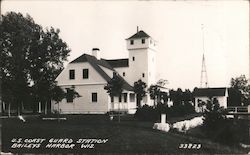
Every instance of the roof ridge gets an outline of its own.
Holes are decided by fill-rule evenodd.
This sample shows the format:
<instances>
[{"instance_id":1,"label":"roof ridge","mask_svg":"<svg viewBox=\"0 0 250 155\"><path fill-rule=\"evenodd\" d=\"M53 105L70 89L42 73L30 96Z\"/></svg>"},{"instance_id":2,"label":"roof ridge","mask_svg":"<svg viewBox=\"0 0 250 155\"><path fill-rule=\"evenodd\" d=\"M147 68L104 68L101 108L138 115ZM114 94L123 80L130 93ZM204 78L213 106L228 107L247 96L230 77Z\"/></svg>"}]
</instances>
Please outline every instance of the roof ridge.
<instances>
[{"instance_id":1,"label":"roof ridge","mask_svg":"<svg viewBox=\"0 0 250 155\"><path fill-rule=\"evenodd\" d=\"M226 89L228 87L209 87L207 88L196 88L199 89Z\"/></svg>"},{"instance_id":2,"label":"roof ridge","mask_svg":"<svg viewBox=\"0 0 250 155\"><path fill-rule=\"evenodd\" d=\"M118 60L127 60L129 58L122 58L120 59L103 59L107 61Z\"/></svg>"}]
</instances>

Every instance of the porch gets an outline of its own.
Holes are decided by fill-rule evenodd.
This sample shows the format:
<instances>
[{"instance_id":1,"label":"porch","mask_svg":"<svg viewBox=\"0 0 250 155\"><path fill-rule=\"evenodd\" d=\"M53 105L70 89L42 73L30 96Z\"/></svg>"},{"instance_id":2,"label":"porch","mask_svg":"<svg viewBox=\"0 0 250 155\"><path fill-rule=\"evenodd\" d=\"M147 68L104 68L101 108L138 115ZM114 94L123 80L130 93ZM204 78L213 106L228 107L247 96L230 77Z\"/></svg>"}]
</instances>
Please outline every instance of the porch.
<instances>
[{"instance_id":1,"label":"porch","mask_svg":"<svg viewBox=\"0 0 250 155\"><path fill-rule=\"evenodd\" d=\"M136 105L136 101L135 99L136 97L134 93L126 92L124 93L118 97L109 97L109 110L110 112L121 113L125 113L134 114L136 111L137 106Z\"/></svg>"}]
</instances>

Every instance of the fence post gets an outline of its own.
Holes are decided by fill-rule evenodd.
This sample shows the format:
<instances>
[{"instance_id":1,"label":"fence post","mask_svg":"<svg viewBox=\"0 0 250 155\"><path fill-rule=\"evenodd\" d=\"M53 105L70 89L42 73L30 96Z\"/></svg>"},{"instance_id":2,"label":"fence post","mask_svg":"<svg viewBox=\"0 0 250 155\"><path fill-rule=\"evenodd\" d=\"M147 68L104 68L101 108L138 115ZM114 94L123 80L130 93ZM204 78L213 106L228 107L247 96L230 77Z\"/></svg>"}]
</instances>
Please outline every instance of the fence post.
<instances>
[{"instance_id":1,"label":"fence post","mask_svg":"<svg viewBox=\"0 0 250 155\"><path fill-rule=\"evenodd\" d=\"M165 124L166 122L166 114L161 114L161 124Z\"/></svg>"}]
</instances>

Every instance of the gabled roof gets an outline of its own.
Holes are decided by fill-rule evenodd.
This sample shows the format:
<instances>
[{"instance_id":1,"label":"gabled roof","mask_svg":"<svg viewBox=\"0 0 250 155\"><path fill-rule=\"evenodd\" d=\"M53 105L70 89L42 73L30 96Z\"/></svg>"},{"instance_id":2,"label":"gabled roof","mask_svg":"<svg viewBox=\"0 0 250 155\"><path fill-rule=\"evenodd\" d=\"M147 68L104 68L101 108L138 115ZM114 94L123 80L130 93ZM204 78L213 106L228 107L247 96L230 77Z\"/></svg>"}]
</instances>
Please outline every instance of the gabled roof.
<instances>
[{"instance_id":1,"label":"gabled roof","mask_svg":"<svg viewBox=\"0 0 250 155\"><path fill-rule=\"evenodd\" d=\"M96 57L86 54L84 54L74 60L69 63L73 63L88 62L89 62L94 69L107 81L108 81L112 78L110 77L109 77L105 71L99 66L101 66L105 67L113 71L114 73L115 71L112 66L108 63L108 61L104 59L99 59L101 60L96 59ZM120 76L119 77L123 82L123 87L125 90L132 91L133 89L134 88L130 85L129 85L127 81ZM125 61L125 59L120 59L121 61Z\"/></svg>"},{"instance_id":2,"label":"gabled roof","mask_svg":"<svg viewBox=\"0 0 250 155\"><path fill-rule=\"evenodd\" d=\"M82 55L71 62L70 63L88 62L89 62L94 69L107 81L109 81L111 78L107 75L105 71L103 71L99 65L103 65L104 64L108 66L107 68L110 68L112 70L114 69L106 63L103 63L102 60L98 60L93 56L86 54L84 54Z\"/></svg>"},{"instance_id":3,"label":"gabled roof","mask_svg":"<svg viewBox=\"0 0 250 155\"><path fill-rule=\"evenodd\" d=\"M226 94L226 88L224 87L220 87L222 88L199 88L195 89L193 93L194 95L194 97L206 97L221 96L225 96Z\"/></svg>"},{"instance_id":4,"label":"gabled roof","mask_svg":"<svg viewBox=\"0 0 250 155\"><path fill-rule=\"evenodd\" d=\"M112 66L104 59L97 60L94 56L86 54L84 54L79 57L70 62L71 63L79 63L83 62L94 61L92 62L102 66L112 70L114 70Z\"/></svg>"},{"instance_id":5,"label":"gabled roof","mask_svg":"<svg viewBox=\"0 0 250 155\"><path fill-rule=\"evenodd\" d=\"M106 60L113 68L122 67L128 67L129 65L129 60L127 59L115 59L111 60Z\"/></svg>"},{"instance_id":6,"label":"gabled roof","mask_svg":"<svg viewBox=\"0 0 250 155\"><path fill-rule=\"evenodd\" d=\"M140 31L128 38L125 40L132 39L145 38L149 38L150 36L146 33L144 31L140 30Z\"/></svg>"},{"instance_id":7,"label":"gabled roof","mask_svg":"<svg viewBox=\"0 0 250 155\"><path fill-rule=\"evenodd\" d=\"M123 82L123 89L130 91L133 91L134 90L132 86L130 84L129 85L127 81L124 80L126 79L122 78L119 74L118 76Z\"/></svg>"}]
</instances>

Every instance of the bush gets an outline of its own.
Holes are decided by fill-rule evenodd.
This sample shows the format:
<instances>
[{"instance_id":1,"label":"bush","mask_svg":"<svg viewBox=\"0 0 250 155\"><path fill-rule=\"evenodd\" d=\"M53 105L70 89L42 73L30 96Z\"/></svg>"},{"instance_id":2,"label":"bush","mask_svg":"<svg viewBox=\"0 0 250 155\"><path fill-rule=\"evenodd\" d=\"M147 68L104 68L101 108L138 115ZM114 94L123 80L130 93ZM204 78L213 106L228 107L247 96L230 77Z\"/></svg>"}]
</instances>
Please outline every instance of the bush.
<instances>
[{"instance_id":1,"label":"bush","mask_svg":"<svg viewBox=\"0 0 250 155\"><path fill-rule=\"evenodd\" d=\"M185 116L186 115L195 113L194 107L189 103L182 105L175 105L171 107L168 109L168 113L170 116L177 117Z\"/></svg>"},{"instance_id":2,"label":"bush","mask_svg":"<svg viewBox=\"0 0 250 155\"><path fill-rule=\"evenodd\" d=\"M137 109L136 114L135 112L135 116L138 120L145 121L157 121L155 120L159 119L159 117L156 110L151 106L145 105L142 107Z\"/></svg>"},{"instance_id":3,"label":"bush","mask_svg":"<svg viewBox=\"0 0 250 155\"><path fill-rule=\"evenodd\" d=\"M212 140L225 144L230 145L237 144L245 139L245 137L249 136L245 134L249 132L244 130L248 130L247 123L243 123L238 120L231 120L226 118L225 116L226 114L224 109L219 107L217 102L213 102L209 101L207 103L207 110L204 114L204 122L202 128L202 129L206 136Z\"/></svg>"},{"instance_id":4,"label":"bush","mask_svg":"<svg viewBox=\"0 0 250 155\"><path fill-rule=\"evenodd\" d=\"M214 126L216 127L210 128L210 132L206 132L206 136L212 140L223 144L230 145L236 145L240 142L246 142L248 139L248 130L247 132L248 126L247 128L246 124L237 122L238 120L237 121L233 120L224 119L224 120L217 121L217 123L215 122L217 125ZM207 130L205 131L208 131L208 127Z\"/></svg>"},{"instance_id":5,"label":"bush","mask_svg":"<svg viewBox=\"0 0 250 155\"><path fill-rule=\"evenodd\" d=\"M166 114L171 117L175 117L186 116L184 115L195 113L194 108L190 103L182 105L172 106L173 107L168 107L168 105L160 103L158 103L155 107L151 106L145 105L142 107L137 109L135 116L138 120L147 121L155 121L160 120L161 113L162 114Z\"/></svg>"}]
</instances>

